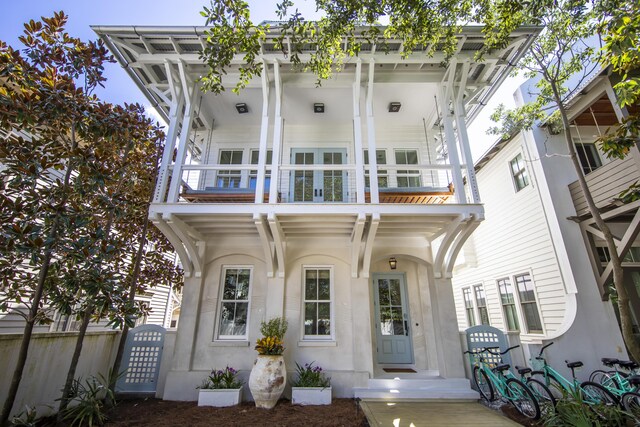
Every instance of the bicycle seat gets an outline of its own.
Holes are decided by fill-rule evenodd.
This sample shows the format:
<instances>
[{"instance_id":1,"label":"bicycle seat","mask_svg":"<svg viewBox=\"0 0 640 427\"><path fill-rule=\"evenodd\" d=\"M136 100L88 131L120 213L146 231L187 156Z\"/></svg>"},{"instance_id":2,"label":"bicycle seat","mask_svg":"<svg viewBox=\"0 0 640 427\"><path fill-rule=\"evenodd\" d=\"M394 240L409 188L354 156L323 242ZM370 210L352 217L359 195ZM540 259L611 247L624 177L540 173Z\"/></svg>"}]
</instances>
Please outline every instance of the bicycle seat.
<instances>
[{"instance_id":1,"label":"bicycle seat","mask_svg":"<svg viewBox=\"0 0 640 427\"><path fill-rule=\"evenodd\" d=\"M533 370L532 369L527 367L523 367L515 366L515 367L517 371L520 375L524 375L529 373Z\"/></svg>"},{"instance_id":2,"label":"bicycle seat","mask_svg":"<svg viewBox=\"0 0 640 427\"><path fill-rule=\"evenodd\" d=\"M503 365L499 365L494 368L493 369L493 370L498 372L502 372L509 369L510 367L510 365L508 364L501 364Z\"/></svg>"},{"instance_id":3,"label":"bicycle seat","mask_svg":"<svg viewBox=\"0 0 640 427\"><path fill-rule=\"evenodd\" d=\"M627 378L627 380L631 386L636 386L640 385L640 375L632 375Z\"/></svg>"},{"instance_id":4,"label":"bicycle seat","mask_svg":"<svg viewBox=\"0 0 640 427\"><path fill-rule=\"evenodd\" d=\"M633 361L618 361L619 366L620 366L623 368L631 370L631 369L635 369L639 367L638 363L637 363Z\"/></svg>"},{"instance_id":5,"label":"bicycle seat","mask_svg":"<svg viewBox=\"0 0 640 427\"><path fill-rule=\"evenodd\" d=\"M618 359L614 358L602 358L601 360L604 366L612 367L620 362Z\"/></svg>"},{"instance_id":6,"label":"bicycle seat","mask_svg":"<svg viewBox=\"0 0 640 427\"><path fill-rule=\"evenodd\" d=\"M583 366L583 363L580 361L576 361L574 362L566 362L568 368L578 368Z\"/></svg>"}]
</instances>

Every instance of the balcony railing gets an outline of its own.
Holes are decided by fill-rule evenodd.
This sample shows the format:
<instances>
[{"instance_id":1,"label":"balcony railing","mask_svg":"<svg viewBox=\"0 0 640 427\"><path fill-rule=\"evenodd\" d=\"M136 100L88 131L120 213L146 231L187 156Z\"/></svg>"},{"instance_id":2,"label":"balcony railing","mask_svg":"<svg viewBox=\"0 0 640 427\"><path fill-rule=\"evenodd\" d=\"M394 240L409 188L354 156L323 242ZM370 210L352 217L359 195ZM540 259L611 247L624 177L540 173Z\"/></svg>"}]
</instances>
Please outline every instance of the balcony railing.
<instances>
[{"instance_id":1,"label":"balcony railing","mask_svg":"<svg viewBox=\"0 0 640 427\"><path fill-rule=\"evenodd\" d=\"M364 181L358 187L357 182L356 166L352 164L326 165L307 165L287 164L278 166L280 172L276 183L272 184L271 167L267 166L263 185L264 193L262 198L256 198L258 179L257 164L232 165L210 164L206 165L182 165L181 189L177 203L269 203L270 199L274 203L371 203L372 199L384 203L440 204L453 202L453 188L451 184L451 165L378 165L378 198L372 193L370 182L370 167L366 165L361 176ZM275 196L270 197L272 189Z\"/></svg>"}]
</instances>

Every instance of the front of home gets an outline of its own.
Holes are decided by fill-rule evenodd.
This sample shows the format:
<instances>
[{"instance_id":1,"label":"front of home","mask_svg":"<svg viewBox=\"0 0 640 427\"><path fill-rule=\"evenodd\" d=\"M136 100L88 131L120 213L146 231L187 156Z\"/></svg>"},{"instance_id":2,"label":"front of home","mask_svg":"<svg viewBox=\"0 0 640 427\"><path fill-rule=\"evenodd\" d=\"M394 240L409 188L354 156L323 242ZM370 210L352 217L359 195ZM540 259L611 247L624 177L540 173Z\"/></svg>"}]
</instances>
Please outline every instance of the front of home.
<instances>
[{"instance_id":1,"label":"front of home","mask_svg":"<svg viewBox=\"0 0 640 427\"><path fill-rule=\"evenodd\" d=\"M474 55L484 42L480 28L467 27L459 37L458 51L446 66L439 51L432 58L418 51L403 60L401 42L389 42L390 52L376 52L376 45L364 46L359 56L348 61L340 72L317 88L315 75L295 71L269 35L261 50L264 72L238 95L226 91L219 95L200 92L198 78L206 72L198 54L205 40L204 27L93 27L169 125L167 143L150 217L175 247L186 273L177 335L161 397L172 400L195 400L197 386L209 370L230 365L246 374L253 365L261 321L284 315L290 324L285 339L285 360L290 372L297 363L314 362L329 372L335 395L349 397L397 392L374 380L384 378L390 368L403 370L402 379L421 379L422 392L411 397L477 397L466 381L452 289L452 269L462 245L484 218L472 165L466 126L508 74L511 67L528 47L537 29L522 29L512 34L509 45L477 62ZM226 86L233 86L238 79L239 56L223 79Z\"/></svg>"}]
</instances>

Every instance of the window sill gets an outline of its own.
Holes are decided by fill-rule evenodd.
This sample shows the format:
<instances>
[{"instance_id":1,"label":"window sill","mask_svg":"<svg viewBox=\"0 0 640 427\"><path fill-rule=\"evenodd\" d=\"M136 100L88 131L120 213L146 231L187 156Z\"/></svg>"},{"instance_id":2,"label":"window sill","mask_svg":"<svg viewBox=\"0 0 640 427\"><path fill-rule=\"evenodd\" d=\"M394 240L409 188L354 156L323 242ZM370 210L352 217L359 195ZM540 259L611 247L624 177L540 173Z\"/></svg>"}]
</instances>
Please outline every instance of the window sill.
<instances>
[{"instance_id":1,"label":"window sill","mask_svg":"<svg viewBox=\"0 0 640 427\"><path fill-rule=\"evenodd\" d=\"M248 347L251 343L247 340L216 340L208 344L212 347Z\"/></svg>"},{"instance_id":2,"label":"window sill","mask_svg":"<svg viewBox=\"0 0 640 427\"><path fill-rule=\"evenodd\" d=\"M298 347L337 347L337 342L334 340L325 340L327 341L317 340L313 341L309 340L304 340L302 341L298 341Z\"/></svg>"}]
</instances>

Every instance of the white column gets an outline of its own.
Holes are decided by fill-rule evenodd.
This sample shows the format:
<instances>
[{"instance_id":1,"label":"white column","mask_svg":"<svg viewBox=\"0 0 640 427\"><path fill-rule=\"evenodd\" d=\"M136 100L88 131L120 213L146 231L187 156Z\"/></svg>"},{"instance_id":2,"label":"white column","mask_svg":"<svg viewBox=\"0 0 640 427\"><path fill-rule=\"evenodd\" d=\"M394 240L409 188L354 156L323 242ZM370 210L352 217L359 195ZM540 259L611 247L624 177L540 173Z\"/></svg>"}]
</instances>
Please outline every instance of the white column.
<instances>
[{"instance_id":1,"label":"white column","mask_svg":"<svg viewBox=\"0 0 640 427\"><path fill-rule=\"evenodd\" d=\"M280 162L282 143L283 118L281 116L282 92L282 85L279 67L279 63L275 60L274 65L275 95L275 109L274 130L273 139L272 158L271 179L269 197L269 203L273 204L277 203L278 189L278 184L280 180Z\"/></svg>"},{"instance_id":2,"label":"white column","mask_svg":"<svg viewBox=\"0 0 640 427\"><path fill-rule=\"evenodd\" d=\"M453 125L453 117L449 110L449 99L445 98L443 91L441 91L441 101L442 114L444 126L449 162L452 168L452 176L456 200L460 204L466 204L467 202L462 178L461 167Z\"/></svg>"},{"instance_id":3,"label":"white column","mask_svg":"<svg viewBox=\"0 0 640 427\"><path fill-rule=\"evenodd\" d=\"M467 183L469 187L472 199L472 202L477 204L481 203L480 196L474 169L466 123L466 113L462 102L457 101L454 107L459 141L467 174Z\"/></svg>"},{"instance_id":4,"label":"white column","mask_svg":"<svg viewBox=\"0 0 640 427\"><path fill-rule=\"evenodd\" d=\"M432 304L431 305L434 325L437 357L439 374L444 378L465 378L464 361L460 339L453 293L453 288L451 279L434 279L432 272L429 276L429 286Z\"/></svg>"},{"instance_id":5,"label":"white column","mask_svg":"<svg viewBox=\"0 0 640 427\"><path fill-rule=\"evenodd\" d=\"M361 62L359 59L356 64L356 74L355 81L353 85L353 103L354 119L353 117L354 138L355 164L356 202L361 205L365 200L365 190L364 165L363 153L362 134L362 123L360 113L361 73ZM371 157L371 152L369 157Z\"/></svg>"},{"instance_id":6,"label":"white column","mask_svg":"<svg viewBox=\"0 0 640 427\"><path fill-rule=\"evenodd\" d=\"M266 301L265 320L267 320L276 317L280 317L284 315L285 281L284 277L274 277L272 278L267 278L266 295Z\"/></svg>"},{"instance_id":7,"label":"white column","mask_svg":"<svg viewBox=\"0 0 640 427\"><path fill-rule=\"evenodd\" d=\"M176 338L172 366L172 370L181 371L190 371L192 358L196 345L195 341L196 339L201 297L204 277L186 277L184 282L180 316Z\"/></svg>"},{"instance_id":8,"label":"white column","mask_svg":"<svg viewBox=\"0 0 640 427\"><path fill-rule=\"evenodd\" d=\"M259 145L259 152L256 187L255 192L255 203L264 203L264 184L266 173L265 168L268 148L267 148L269 124L269 117L268 113L269 101L269 88L268 67L267 63L263 60L262 85L263 102L262 111L262 117L260 138Z\"/></svg>"},{"instance_id":9,"label":"white column","mask_svg":"<svg viewBox=\"0 0 640 427\"><path fill-rule=\"evenodd\" d=\"M374 76L375 62L372 58L369 63L368 84L366 102L367 124L368 149L369 153L370 201L373 205L379 203L378 174L376 152L377 147L376 145L375 124L373 110L373 98Z\"/></svg>"},{"instance_id":10,"label":"white column","mask_svg":"<svg viewBox=\"0 0 640 427\"><path fill-rule=\"evenodd\" d=\"M195 102L191 102L187 101L185 108L185 113L182 124L176 159L172 173L172 178L167 199L167 203L176 203L178 200L182 178L182 167L185 162L192 122L192 118Z\"/></svg>"},{"instance_id":11,"label":"white column","mask_svg":"<svg viewBox=\"0 0 640 427\"><path fill-rule=\"evenodd\" d=\"M369 377L373 377L373 348L372 344L371 313L369 302L371 297L371 281L367 278L352 278L351 285L352 321L353 347L353 352L354 364L356 371L369 373ZM356 384L356 386L367 386L366 382L365 384Z\"/></svg>"}]
</instances>

